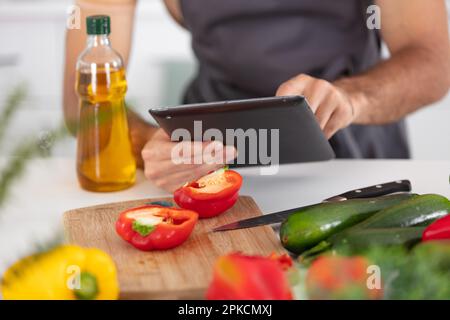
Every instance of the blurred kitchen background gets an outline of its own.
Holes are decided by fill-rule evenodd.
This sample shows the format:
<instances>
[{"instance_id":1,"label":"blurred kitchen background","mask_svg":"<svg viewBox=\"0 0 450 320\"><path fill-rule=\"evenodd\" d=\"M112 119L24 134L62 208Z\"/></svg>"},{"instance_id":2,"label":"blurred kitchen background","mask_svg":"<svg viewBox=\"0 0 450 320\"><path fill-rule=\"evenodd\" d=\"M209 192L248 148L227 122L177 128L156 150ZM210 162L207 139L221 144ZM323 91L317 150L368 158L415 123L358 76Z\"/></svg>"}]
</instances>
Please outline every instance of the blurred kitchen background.
<instances>
[{"instance_id":1,"label":"blurred kitchen background","mask_svg":"<svg viewBox=\"0 0 450 320\"><path fill-rule=\"evenodd\" d=\"M72 0L0 0L0 101L4 101L7 94L20 83L26 83L28 94L23 108L15 115L7 133L6 141L0 147L0 155L10 155L12 146L26 136L39 134L44 130L57 126L62 119L61 96L62 91L64 40L67 7L72 4ZM151 107L166 105L173 105L179 103L185 85L195 71L195 62L191 51L189 35L171 19L160 0L140 0L137 8L132 53L127 75L129 83L127 100L140 113L148 118L146 111ZM413 159L450 160L450 95L442 101L409 117L408 123ZM71 155L75 154L74 139L58 145L55 151L56 155ZM415 90L413 78L411 80L411 90ZM446 0L449 7L450 1Z\"/></svg>"}]
</instances>

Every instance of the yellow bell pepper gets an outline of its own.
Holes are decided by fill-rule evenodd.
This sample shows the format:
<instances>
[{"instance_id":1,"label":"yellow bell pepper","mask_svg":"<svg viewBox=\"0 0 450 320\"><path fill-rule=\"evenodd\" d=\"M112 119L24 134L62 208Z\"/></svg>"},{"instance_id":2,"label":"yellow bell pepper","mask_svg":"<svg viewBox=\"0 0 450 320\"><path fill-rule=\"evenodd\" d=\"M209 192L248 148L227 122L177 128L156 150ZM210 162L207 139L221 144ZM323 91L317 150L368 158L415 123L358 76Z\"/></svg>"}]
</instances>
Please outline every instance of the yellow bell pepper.
<instances>
[{"instance_id":1,"label":"yellow bell pepper","mask_svg":"<svg viewBox=\"0 0 450 320\"><path fill-rule=\"evenodd\" d=\"M33 255L22 259L15 263L4 273L1 285L1 292L4 299L28 299L49 300L86 299L107 300L118 299L119 289L115 264L109 255L97 248L86 248L70 245L63 245L46 252Z\"/></svg>"}]
</instances>

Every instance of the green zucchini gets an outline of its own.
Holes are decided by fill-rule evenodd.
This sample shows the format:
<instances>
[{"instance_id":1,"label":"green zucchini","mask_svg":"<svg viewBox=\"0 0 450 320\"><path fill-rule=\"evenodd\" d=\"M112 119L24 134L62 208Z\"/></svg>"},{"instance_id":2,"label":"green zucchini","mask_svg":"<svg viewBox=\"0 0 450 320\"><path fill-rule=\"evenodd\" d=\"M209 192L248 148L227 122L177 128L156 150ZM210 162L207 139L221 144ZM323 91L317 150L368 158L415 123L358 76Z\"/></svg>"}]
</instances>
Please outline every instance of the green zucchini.
<instances>
[{"instance_id":1,"label":"green zucchini","mask_svg":"<svg viewBox=\"0 0 450 320\"><path fill-rule=\"evenodd\" d=\"M418 226L426 226L432 223L433 221L450 213L450 200L443 196L434 194L425 194L409 199L386 209L382 210L369 218L358 224L353 228L392 228Z\"/></svg>"},{"instance_id":2,"label":"green zucchini","mask_svg":"<svg viewBox=\"0 0 450 320\"><path fill-rule=\"evenodd\" d=\"M308 207L289 216L282 224L280 230L280 237L282 245L288 250L298 254L314 246L332 235L356 224L366 219L376 212L418 196L414 194L404 193L368 199L354 199L341 202L336 202L324 203Z\"/></svg>"},{"instance_id":3,"label":"green zucchini","mask_svg":"<svg viewBox=\"0 0 450 320\"><path fill-rule=\"evenodd\" d=\"M347 247L351 250L361 250L375 245L382 246L404 245L415 244L420 240L426 227L411 227L409 228L395 228L373 229L356 229L349 232L345 232L339 233L331 237L325 241L329 242L334 249L343 248Z\"/></svg>"},{"instance_id":4,"label":"green zucchini","mask_svg":"<svg viewBox=\"0 0 450 320\"><path fill-rule=\"evenodd\" d=\"M314 247L302 253L299 258L301 262L306 262L312 259L312 258L329 250L333 250L339 253L356 254L373 246L383 246L381 247L402 245L405 246L411 246L419 242L426 227L411 227L409 228L395 228L373 229L360 229L352 228L336 234L326 240L321 242Z\"/></svg>"}]
</instances>

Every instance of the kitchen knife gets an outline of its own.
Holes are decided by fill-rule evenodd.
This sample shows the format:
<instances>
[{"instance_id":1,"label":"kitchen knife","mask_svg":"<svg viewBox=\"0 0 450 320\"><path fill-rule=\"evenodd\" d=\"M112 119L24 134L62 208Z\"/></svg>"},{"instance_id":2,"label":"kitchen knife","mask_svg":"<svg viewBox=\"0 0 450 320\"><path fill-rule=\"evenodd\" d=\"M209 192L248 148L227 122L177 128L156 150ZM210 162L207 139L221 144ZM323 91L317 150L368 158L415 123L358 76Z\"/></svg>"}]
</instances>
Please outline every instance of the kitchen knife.
<instances>
[{"instance_id":1,"label":"kitchen knife","mask_svg":"<svg viewBox=\"0 0 450 320\"><path fill-rule=\"evenodd\" d=\"M411 182L408 180L400 180L396 181L380 184L364 188L357 189L343 193L326 199L322 202L333 202L344 201L349 199L364 198L370 198L400 192L407 192L411 191ZM289 215L299 210L313 206L309 205L265 215L238 221L229 224L214 228L213 232L224 231L255 227L283 222Z\"/></svg>"}]
</instances>

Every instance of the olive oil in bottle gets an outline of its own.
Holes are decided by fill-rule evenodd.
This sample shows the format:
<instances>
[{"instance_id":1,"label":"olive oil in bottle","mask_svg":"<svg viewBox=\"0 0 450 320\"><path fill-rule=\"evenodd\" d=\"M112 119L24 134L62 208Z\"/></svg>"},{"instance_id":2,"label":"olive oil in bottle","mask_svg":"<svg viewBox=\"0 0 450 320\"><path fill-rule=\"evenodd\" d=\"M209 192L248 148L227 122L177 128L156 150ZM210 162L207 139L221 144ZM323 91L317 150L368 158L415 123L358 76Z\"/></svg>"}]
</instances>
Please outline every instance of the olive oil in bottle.
<instances>
[{"instance_id":1,"label":"olive oil in bottle","mask_svg":"<svg viewBox=\"0 0 450 320\"><path fill-rule=\"evenodd\" d=\"M77 152L77 169L78 179L81 187L87 190L101 192L107 192L121 190L131 186L135 183L136 165L131 145L124 100L127 89L127 84L122 59L118 53L112 49L108 36L110 32L110 20L108 16L89 16L87 20L87 47L81 54L77 62L76 92L79 98L79 122L77 134L78 143Z\"/></svg>"}]
</instances>

